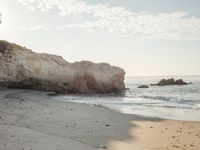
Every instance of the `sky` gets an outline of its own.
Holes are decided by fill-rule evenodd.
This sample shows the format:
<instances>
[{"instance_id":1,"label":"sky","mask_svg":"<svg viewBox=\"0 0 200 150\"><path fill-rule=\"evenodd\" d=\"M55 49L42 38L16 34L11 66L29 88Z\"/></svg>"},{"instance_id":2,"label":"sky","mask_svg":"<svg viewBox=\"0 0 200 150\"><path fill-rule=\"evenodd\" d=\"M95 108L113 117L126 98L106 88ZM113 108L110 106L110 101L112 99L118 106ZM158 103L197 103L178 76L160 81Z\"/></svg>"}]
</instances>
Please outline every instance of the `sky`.
<instances>
[{"instance_id":1,"label":"sky","mask_svg":"<svg viewBox=\"0 0 200 150\"><path fill-rule=\"evenodd\" d=\"M49 53L59 55L69 62L88 60L95 62L106 62L112 65L122 67L125 71L127 76L155 76L178 75L200 75L200 0L0 0L0 12L2 15L2 22L0 25L0 39L16 43L27 47L39 53Z\"/></svg>"}]
</instances>

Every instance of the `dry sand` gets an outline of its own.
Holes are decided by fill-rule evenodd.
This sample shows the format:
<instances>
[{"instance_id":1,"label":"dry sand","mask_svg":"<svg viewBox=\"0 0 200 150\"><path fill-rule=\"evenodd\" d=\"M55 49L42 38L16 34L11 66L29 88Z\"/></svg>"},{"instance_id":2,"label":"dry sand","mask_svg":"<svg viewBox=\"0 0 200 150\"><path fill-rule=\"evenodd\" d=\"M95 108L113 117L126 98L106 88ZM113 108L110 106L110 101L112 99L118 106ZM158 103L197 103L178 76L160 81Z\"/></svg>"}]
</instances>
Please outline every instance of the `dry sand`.
<instances>
[{"instance_id":1,"label":"dry sand","mask_svg":"<svg viewBox=\"0 0 200 150\"><path fill-rule=\"evenodd\" d=\"M0 89L0 150L92 150L99 149L122 150L155 150L159 149L166 150L177 150L181 149L190 150L200 150L200 122L190 122L176 121L157 119L140 117L140 116L124 114L98 106L94 106L57 101L52 97L48 96L47 93L28 90L16 90Z\"/></svg>"},{"instance_id":2,"label":"dry sand","mask_svg":"<svg viewBox=\"0 0 200 150\"><path fill-rule=\"evenodd\" d=\"M110 145L111 149L116 150L200 150L200 123L198 122L188 122L178 121L166 120L164 121L133 121L133 124L137 126L138 127L131 128L129 131L132 136L132 138L128 140L124 141L116 141L110 142Z\"/></svg>"}]
</instances>

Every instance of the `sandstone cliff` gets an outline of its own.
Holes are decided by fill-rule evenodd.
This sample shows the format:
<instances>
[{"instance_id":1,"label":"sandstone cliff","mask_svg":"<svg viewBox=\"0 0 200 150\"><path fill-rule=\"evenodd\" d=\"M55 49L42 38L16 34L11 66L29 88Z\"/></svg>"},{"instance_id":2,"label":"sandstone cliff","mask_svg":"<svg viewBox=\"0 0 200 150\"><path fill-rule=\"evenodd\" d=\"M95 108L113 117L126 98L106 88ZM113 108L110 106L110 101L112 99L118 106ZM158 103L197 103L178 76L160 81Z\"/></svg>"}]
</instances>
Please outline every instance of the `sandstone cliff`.
<instances>
[{"instance_id":1,"label":"sandstone cliff","mask_svg":"<svg viewBox=\"0 0 200 150\"><path fill-rule=\"evenodd\" d=\"M88 61L84 61L72 63L65 61L62 57L54 55L46 54L35 53L29 49L15 44L12 44L6 41L0 41L0 85L12 88L20 88L41 90L48 91L53 91L59 93L101 93L120 92L125 89L124 78L125 72L121 69L117 67L111 66L109 64L103 63L96 64Z\"/></svg>"}]
</instances>

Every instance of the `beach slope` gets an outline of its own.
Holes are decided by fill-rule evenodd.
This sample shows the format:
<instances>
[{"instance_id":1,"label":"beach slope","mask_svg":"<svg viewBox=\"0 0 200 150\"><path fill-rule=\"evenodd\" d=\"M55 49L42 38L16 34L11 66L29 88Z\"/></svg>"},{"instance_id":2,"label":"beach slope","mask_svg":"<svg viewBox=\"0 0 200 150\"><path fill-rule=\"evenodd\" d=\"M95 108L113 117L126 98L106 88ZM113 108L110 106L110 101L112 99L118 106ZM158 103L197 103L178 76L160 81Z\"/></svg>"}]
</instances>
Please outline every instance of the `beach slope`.
<instances>
[{"instance_id":1,"label":"beach slope","mask_svg":"<svg viewBox=\"0 0 200 150\"><path fill-rule=\"evenodd\" d=\"M200 122L192 122L174 121L158 119L146 118L134 115L123 114L100 106L70 103L56 100L53 96L48 96L49 93L29 90L10 90L2 88L0 91L0 149L3 150L66 150L92 150L99 149L122 150L150 150L155 149L171 150L175 149L196 150L200 150Z\"/></svg>"}]
</instances>

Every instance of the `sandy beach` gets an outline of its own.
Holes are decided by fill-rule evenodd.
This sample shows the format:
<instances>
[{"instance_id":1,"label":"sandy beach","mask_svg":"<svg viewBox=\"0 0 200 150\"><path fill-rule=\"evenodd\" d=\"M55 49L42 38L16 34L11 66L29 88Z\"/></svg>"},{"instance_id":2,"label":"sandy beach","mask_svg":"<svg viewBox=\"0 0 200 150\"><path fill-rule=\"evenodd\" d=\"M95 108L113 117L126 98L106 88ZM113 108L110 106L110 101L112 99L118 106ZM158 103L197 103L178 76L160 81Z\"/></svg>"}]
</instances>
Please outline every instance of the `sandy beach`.
<instances>
[{"instance_id":1,"label":"sandy beach","mask_svg":"<svg viewBox=\"0 0 200 150\"><path fill-rule=\"evenodd\" d=\"M78 104L60 101L56 101L53 96L48 96L49 93L27 90L6 89L2 88L0 91L0 150L92 150L99 149L122 150L183 150L200 150L200 122L192 122L147 118L135 115L122 114L122 113L99 106L95 105Z\"/></svg>"}]
</instances>

